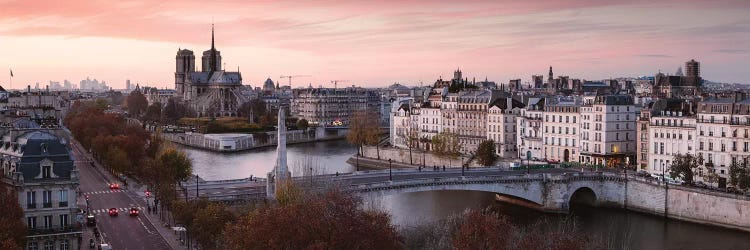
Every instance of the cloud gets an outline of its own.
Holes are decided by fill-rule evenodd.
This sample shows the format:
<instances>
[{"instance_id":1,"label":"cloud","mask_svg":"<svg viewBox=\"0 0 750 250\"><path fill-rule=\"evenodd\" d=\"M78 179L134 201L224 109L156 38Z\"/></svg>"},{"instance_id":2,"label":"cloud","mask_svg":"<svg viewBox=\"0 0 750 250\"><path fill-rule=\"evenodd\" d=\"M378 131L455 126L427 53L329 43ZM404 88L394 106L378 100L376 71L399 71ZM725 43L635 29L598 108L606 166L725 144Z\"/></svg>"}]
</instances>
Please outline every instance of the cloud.
<instances>
[{"instance_id":1,"label":"cloud","mask_svg":"<svg viewBox=\"0 0 750 250\"><path fill-rule=\"evenodd\" d=\"M748 52L747 50L741 49L717 49L712 51L718 53L735 54L744 54Z\"/></svg>"},{"instance_id":2,"label":"cloud","mask_svg":"<svg viewBox=\"0 0 750 250\"><path fill-rule=\"evenodd\" d=\"M674 56L662 54L638 54L640 55L634 55L637 57L656 58L673 58Z\"/></svg>"}]
</instances>

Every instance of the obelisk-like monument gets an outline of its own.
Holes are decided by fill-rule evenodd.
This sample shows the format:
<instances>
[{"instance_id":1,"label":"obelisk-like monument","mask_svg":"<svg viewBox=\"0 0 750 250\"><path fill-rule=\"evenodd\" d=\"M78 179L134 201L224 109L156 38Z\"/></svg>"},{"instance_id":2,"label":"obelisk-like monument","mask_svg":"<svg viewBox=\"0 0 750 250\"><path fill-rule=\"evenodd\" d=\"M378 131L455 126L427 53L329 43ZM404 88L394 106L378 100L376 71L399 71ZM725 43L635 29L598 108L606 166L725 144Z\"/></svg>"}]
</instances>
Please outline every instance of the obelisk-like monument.
<instances>
[{"instance_id":1,"label":"obelisk-like monument","mask_svg":"<svg viewBox=\"0 0 750 250\"><path fill-rule=\"evenodd\" d=\"M277 157L273 171L268 174L267 185L267 197L274 197L277 190L290 179L290 173L287 166L286 141L285 113L283 108L280 108L278 113L277 136ZM273 185L271 185L271 181L273 181Z\"/></svg>"}]
</instances>

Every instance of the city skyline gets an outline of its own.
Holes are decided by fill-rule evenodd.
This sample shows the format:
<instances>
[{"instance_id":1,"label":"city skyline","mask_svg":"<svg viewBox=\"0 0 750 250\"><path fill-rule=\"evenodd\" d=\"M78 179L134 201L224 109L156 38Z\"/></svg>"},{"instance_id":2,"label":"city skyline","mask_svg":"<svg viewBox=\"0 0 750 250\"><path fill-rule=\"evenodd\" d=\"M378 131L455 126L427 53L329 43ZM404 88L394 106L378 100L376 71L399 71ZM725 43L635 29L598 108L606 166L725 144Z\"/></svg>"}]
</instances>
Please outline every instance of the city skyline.
<instances>
[{"instance_id":1,"label":"city skyline","mask_svg":"<svg viewBox=\"0 0 750 250\"><path fill-rule=\"evenodd\" d=\"M241 70L245 85L260 87L267 77L279 82L279 75L313 75L293 82L295 86L328 84L335 79L347 79L352 84L365 87L384 86L397 82L413 85L423 82L426 86L439 77L449 79L452 71L460 67L466 76L506 83L510 79L530 80L532 74L544 74L551 64L556 74L592 80L614 77L653 75L659 71L672 74L685 62L693 58L702 62L702 76L711 81L747 83L750 73L743 69L750 53L743 45L750 44L750 3L743 1L668 1L656 4L645 1L633 1L627 4L611 4L606 1L555 1L531 3L473 1L461 3L435 1L428 6L414 2L363 2L347 3L325 2L298 3L274 2L226 2L208 5L196 1L152 3L139 1L116 3L79 1L43 4L10 1L0 3L0 8L7 12L0 17L0 39L7 42L0 46L0 66L14 70L13 88L68 79L74 83L88 76L106 81L114 88L123 88L126 80L162 88L173 88L174 57L178 48L186 48L198 52L209 49L211 22L216 24L216 46L222 53L227 70ZM8 87L7 76L0 78L3 87Z\"/></svg>"}]
</instances>

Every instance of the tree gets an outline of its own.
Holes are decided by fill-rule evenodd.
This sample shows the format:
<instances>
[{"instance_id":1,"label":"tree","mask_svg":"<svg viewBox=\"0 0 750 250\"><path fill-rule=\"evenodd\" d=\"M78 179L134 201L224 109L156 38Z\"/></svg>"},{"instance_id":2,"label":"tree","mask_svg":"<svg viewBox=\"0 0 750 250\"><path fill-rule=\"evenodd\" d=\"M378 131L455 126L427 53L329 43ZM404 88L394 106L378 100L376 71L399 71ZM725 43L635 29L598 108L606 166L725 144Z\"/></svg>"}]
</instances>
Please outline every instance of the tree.
<instances>
[{"instance_id":1,"label":"tree","mask_svg":"<svg viewBox=\"0 0 750 250\"><path fill-rule=\"evenodd\" d=\"M160 180L174 183L184 181L192 174L192 162L183 151L179 150L173 146L169 146L164 148L160 154L159 154L157 159L161 169L157 171L161 176Z\"/></svg>"},{"instance_id":2,"label":"tree","mask_svg":"<svg viewBox=\"0 0 750 250\"><path fill-rule=\"evenodd\" d=\"M479 163L485 166L489 166L493 165L498 158L495 152L495 144L493 140L485 140L479 144L476 154Z\"/></svg>"},{"instance_id":3,"label":"tree","mask_svg":"<svg viewBox=\"0 0 750 250\"><path fill-rule=\"evenodd\" d=\"M307 129L309 126L309 122L305 119L299 119L296 124L297 128L303 130L307 130Z\"/></svg>"},{"instance_id":4,"label":"tree","mask_svg":"<svg viewBox=\"0 0 750 250\"><path fill-rule=\"evenodd\" d=\"M358 145L358 154L361 155L362 151L362 145L373 145L377 147L379 140L380 127L378 126L377 115L369 112L355 112L350 116L349 123L349 131L347 134L347 141L351 144ZM379 148L378 151L379 156Z\"/></svg>"},{"instance_id":5,"label":"tree","mask_svg":"<svg viewBox=\"0 0 750 250\"><path fill-rule=\"evenodd\" d=\"M366 210L361 206L361 201L352 194L335 190L330 190L320 193L302 195L297 201L283 205L279 204L257 209L242 217L238 222L229 224L225 230L223 248L228 249L387 249L397 249L402 248L399 237L386 212Z\"/></svg>"},{"instance_id":6,"label":"tree","mask_svg":"<svg viewBox=\"0 0 750 250\"><path fill-rule=\"evenodd\" d=\"M156 122L160 121L162 117L161 110L161 104L158 102L152 103L154 104L149 105L147 109L143 119L146 121Z\"/></svg>"},{"instance_id":7,"label":"tree","mask_svg":"<svg viewBox=\"0 0 750 250\"><path fill-rule=\"evenodd\" d=\"M730 181L729 179L730 184L740 190L747 190L750 186L750 166L745 162L741 164L735 160L730 166L729 173Z\"/></svg>"},{"instance_id":8,"label":"tree","mask_svg":"<svg viewBox=\"0 0 750 250\"><path fill-rule=\"evenodd\" d=\"M174 98L170 98L164 108L162 112L163 120L168 123L176 123L180 119L184 117L189 116L189 111L187 107Z\"/></svg>"},{"instance_id":9,"label":"tree","mask_svg":"<svg viewBox=\"0 0 750 250\"><path fill-rule=\"evenodd\" d=\"M688 184L692 184L694 180L694 171L699 168L701 160L697 157L693 155L688 153L689 154L678 154L674 156L671 164L669 173L671 178L679 178L683 181Z\"/></svg>"},{"instance_id":10,"label":"tree","mask_svg":"<svg viewBox=\"0 0 750 250\"><path fill-rule=\"evenodd\" d=\"M191 229L196 240L204 249L220 249L219 244L223 230L228 223L235 220L234 215L226 209L226 207L219 203L209 203L208 205L197 210L194 217Z\"/></svg>"},{"instance_id":11,"label":"tree","mask_svg":"<svg viewBox=\"0 0 750 250\"><path fill-rule=\"evenodd\" d=\"M133 90L128 96L126 100L129 114L134 117L140 117L141 114L146 111L148 106L148 102L144 95L138 90Z\"/></svg>"},{"instance_id":12,"label":"tree","mask_svg":"<svg viewBox=\"0 0 750 250\"><path fill-rule=\"evenodd\" d=\"M472 210L465 215L465 220L456 232L453 242L455 249L509 249L514 242L513 236L517 229L506 217L498 214L487 211L483 211Z\"/></svg>"},{"instance_id":13,"label":"tree","mask_svg":"<svg viewBox=\"0 0 750 250\"><path fill-rule=\"evenodd\" d=\"M106 158L106 163L114 172L119 173L126 173L132 171L132 165L129 158L125 152L118 146L112 146L112 148L107 151Z\"/></svg>"},{"instance_id":14,"label":"tree","mask_svg":"<svg viewBox=\"0 0 750 250\"><path fill-rule=\"evenodd\" d=\"M413 160L412 151L413 148L418 148L419 144L418 132L416 128L410 127L408 127L405 132L405 133L399 135L409 150L410 165L411 164L413 164Z\"/></svg>"},{"instance_id":15,"label":"tree","mask_svg":"<svg viewBox=\"0 0 750 250\"><path fill-rule=\"evenodd\" d=\"M0 232L0 249L23 249L20 247L24 246L24 241L26 234L26 228L24 222L23 223L24 217L23 209L20 207L16 193L12 189L8 189L0 186L0 200L3 201L0 205Z\"/></svg>"},{"instance_id":16,"label":"tree","mask_svg":"<svg viewBox=\"0 0 750 250\"><path fill-rule=\"evenodd\" d=\"M460 146L458 138L456 134L448 132L440 132L432 138L431 145L432 143L432 150L436 155L441 156L446 156L454 158L460 154Z\"/></svg>"}]
</instances>

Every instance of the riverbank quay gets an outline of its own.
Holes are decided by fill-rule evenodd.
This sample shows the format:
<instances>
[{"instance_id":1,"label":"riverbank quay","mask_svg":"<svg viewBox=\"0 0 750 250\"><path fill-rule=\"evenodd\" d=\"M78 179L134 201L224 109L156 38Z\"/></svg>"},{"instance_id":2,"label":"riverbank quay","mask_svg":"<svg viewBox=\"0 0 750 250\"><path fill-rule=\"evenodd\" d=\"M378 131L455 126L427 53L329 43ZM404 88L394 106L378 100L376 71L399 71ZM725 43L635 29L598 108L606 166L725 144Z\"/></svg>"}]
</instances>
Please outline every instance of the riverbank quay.
<instances>
[{"instance_id":1,"label":"riverbank quay","mask_svg":"<svg viewBox=\"0 0 750 250\"><path fill-rule=\"evenodd\" d=\"M195 148L217 152L235 152L246 151L261 148L277 146L277 131L247 134L238 133L228 134L206 134L186 132L184 133L160 133L161 138L167 141ZM287 144L294 144L315 142L344 139L348 132L348 128L318 128L309 130L290 130L286 132L287 140Z\"/></svg>"}]
</instances>

